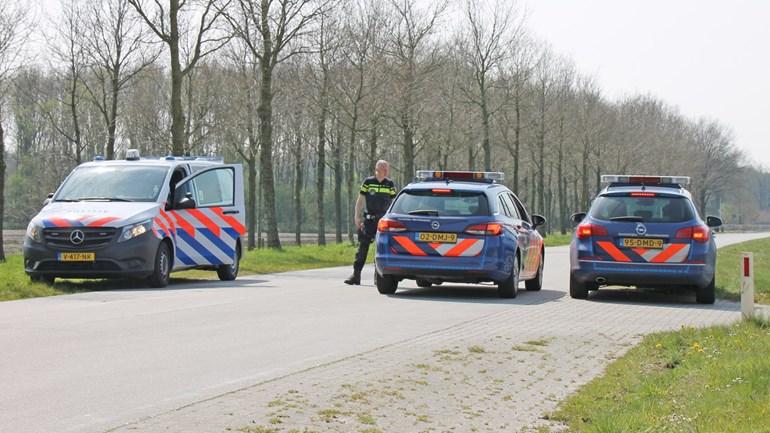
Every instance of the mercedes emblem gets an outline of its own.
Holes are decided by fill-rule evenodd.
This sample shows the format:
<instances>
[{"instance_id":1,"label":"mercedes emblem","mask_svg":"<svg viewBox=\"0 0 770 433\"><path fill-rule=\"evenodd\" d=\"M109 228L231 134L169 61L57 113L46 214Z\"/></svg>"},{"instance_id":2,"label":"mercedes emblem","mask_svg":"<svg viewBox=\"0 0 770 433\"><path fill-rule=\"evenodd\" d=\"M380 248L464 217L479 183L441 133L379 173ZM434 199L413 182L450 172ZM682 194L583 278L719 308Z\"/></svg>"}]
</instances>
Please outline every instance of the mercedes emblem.
<instances>
[{"instance_id":1,"label":"mercedes emblem","mask_svg":"<svg viewBox=\"0 0 770 433\"><path fill-rule=\"evenodd\" d=\"M85 237L84 233L80 230L73 230L70 235L69 239L73 245L78 245L82 244L85 239Z\"/></svg>"}]
</instances>

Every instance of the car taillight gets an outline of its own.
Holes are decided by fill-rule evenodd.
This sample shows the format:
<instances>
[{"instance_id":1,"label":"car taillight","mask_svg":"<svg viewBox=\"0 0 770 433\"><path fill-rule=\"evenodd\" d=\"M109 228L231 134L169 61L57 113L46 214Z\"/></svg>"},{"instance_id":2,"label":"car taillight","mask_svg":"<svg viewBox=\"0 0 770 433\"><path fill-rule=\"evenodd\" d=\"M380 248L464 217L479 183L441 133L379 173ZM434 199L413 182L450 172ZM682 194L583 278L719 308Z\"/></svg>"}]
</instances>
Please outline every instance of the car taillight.
<instances>
[{"instance_id":1,"label":"car taillight","mask_svg":"<svg viewBox=\"0 0 770 433\"><path fill-rule=\"evenodd\" d=\"M705 226L699 225L697 226L687 227L677 231L675 237L677 239L690 239L696 242L704 243L709 240L709 235L710 229Z\"/></svg>"},{"instance_id":2,"label":"car taillight","mask_svg":"<svg viewBox=\"0 0 770 433\"><path fill-rule=\"evenodd\" d=\"M378 232L402 232L407 230L406 226L402 223L398 221L384 218L379 220L377 228Z\"/></svg>"},{"instance_id":3,"label":"car taillight","mask_svg":"<svg viewBox=\"0 0 770 433\"><path fill-rule=\"evenodd\" d=\"M503 234L503 228L502 224L496 223L490 223L486 224L478 224L470 226L466 228L465 233L476 235L484 235L497 236Z\"/></svg>"},{"instance_id":4,"label":"car taillight","mask_svg":"<svg viewBox=\"0 0 770 433\"><path fill-rule=\"evenodd\" d=\"M577 237L580 239L586 239L592 236L604 236L608 235L606 228L600 225L588 223L578 225L577 230Z\"/></svg>"}]
</instances>

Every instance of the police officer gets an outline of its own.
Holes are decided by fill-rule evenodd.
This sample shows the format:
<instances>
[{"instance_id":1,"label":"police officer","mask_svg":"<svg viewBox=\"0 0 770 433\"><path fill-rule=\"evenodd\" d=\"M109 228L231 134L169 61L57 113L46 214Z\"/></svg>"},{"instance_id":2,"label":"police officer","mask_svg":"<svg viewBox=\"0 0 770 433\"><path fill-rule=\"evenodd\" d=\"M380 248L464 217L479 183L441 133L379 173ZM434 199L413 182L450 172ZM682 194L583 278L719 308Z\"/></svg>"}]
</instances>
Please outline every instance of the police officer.
<instances>
[{"instance_id":1,"label":"police officer","mask_svg":"<svg viewBox=\"0 0 770 433\"><path fill-rule=\"evenodd\" d=\"M369 246L375 236L379 219L384 215L396 193L395 184L387 177L389 172L389 162L380 159L375 166L375 176L365 178L355 205L355 223L358 230L359 247L355 258L353 274L343 282L352 285L359 285L361 272L367 257ZM365 204L366 213L362 211ZM360 219L363 212L364 219Z\"/></svg>"}]
</instances>

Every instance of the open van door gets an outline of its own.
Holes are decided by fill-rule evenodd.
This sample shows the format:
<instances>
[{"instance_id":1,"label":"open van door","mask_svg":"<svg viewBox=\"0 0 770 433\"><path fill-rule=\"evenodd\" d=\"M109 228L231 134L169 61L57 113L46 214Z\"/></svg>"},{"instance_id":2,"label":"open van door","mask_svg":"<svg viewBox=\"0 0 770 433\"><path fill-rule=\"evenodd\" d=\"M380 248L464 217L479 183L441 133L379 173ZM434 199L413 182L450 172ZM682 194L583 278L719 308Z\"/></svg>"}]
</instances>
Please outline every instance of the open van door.
<instances>
[{"instance_id":1,"label":"open van door","mask_svg":"<svg viewBox=\"0 0 770 433\"><path fill-rule=\"evenodd\" d=\"M232 265L238 261L237 248L240 238L245 232L245 212L242 164L213 166L197 172L179 181L176 186L172 205L169 213L174 217L176 238L174 269L199 266L213 266Z\"/></svg>"}]
</instances>

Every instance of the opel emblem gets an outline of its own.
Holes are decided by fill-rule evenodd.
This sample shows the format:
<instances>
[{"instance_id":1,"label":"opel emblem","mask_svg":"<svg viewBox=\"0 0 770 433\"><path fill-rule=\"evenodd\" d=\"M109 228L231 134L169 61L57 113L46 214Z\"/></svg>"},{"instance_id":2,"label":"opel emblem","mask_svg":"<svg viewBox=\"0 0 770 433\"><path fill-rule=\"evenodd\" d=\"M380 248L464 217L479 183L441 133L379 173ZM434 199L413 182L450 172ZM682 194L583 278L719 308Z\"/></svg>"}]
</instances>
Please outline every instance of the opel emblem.
<instances>
[{"instance_id":1,"label":"opel emblem","mask_svg":"<svg viewBox=\"0 0 770 433\"><path fill-rule=\"evenodd\" d=\"M636 234L643 236L647 233L647 229L645 225L641 224L637 224L636 229Z\"/></svg>"},{"instance_id":2,"label":"opel emblem","mask_svg":"<svg viewBox=\"0 0 770 433\"><path fill-rule=\"evenodd\" d=\"M431 224L431 228L434 230L438 230L440 227L440 223L437 221L432 221Z\"/></svg>"},{"instance_id":3,"label":"opel emblem","mask_svg":"<svg viewBox=\"0 0 770 433\"><path fill-rule=\"evenodd\" d=\"M79 245L84 242L85 237L84 233L80 230L73 230L70 235L70 240L73 245Z\"/></svg>"}]
</instances>

